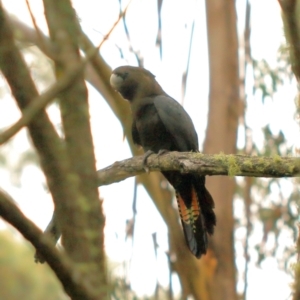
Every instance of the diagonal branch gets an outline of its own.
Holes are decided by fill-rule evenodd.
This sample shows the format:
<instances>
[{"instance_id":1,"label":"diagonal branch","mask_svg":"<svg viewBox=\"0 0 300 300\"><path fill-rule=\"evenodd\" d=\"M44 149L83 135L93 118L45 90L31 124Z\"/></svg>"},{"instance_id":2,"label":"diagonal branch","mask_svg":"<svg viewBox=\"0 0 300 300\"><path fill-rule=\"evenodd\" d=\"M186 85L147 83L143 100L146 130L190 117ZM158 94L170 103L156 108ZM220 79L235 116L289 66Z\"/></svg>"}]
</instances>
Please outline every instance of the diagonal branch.
<instances>
[{"instance_id":1,"label":"diagonal branch","mask_svg":"<svg viewBox=\"0 0 300 300\"><path fill-rule=\"evenodd\" d=\"M0 145L6 142L20 130L25 126L29 124L36 115L39 112L43 109L60 93L67 89L83 70L86 62L86 59L83 63L78 66L76 66L70 70L58 81L47 91L41 95L37 97L24 109L22 113L22 117L14 124L2 133L0 135Z\"/></svg>"},{"instance_id":2,"label":"diagonal branch","mask_svg":"<svg viewBox=\"0 0 300 300\"><path fill-rule=\"evenodd\" d=\"M54 246L52 241L48 236L44 235L40 229L31 221L25 217L18 207L14 203L15 201L0 189L0 216L18 230L27 240L31 242L34 247L45 257L47 257L47 262L60 280L66 291L69 295L77 295L82 299L96 299L91 290L86 288L87 283L84 277L76 269L67 256L63 252L59 252Z\"/></svg>"},{"instance_id":3,"label":"diagonal branch","mask_svg":"<svg viewBox=\"0 0 300 300\"><path fill-rule=\"evenodd\" d=\"M182 173L198 173L204 175L209 175L213 176L217 175L234 176L263 177L277 178L278 177L300 177L300 159L293 157L282 157L278 156L270 157L264 157L240 155L231 155L219 154L211 155L199 153L183 152L171 152L163 155L153 155L148 158L147 165L150 171L178 171ZM115 163L101 170L98 170L98 186L106 185L124 180L127 178L145 173L142 163L143 156L138 156Z\"/></svg>"}]
</instances>

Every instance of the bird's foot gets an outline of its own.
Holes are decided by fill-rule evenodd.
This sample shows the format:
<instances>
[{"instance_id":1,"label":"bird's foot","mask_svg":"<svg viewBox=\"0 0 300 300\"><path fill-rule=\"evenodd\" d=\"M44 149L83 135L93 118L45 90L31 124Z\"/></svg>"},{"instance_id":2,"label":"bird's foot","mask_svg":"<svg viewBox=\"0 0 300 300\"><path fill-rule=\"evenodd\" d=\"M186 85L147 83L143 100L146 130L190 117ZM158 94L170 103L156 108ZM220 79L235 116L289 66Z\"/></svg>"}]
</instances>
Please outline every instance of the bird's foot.
<instances>
[{"instance_id":1,"label":"bird's foot","mask_svg":"<svg viewBox=\"0 0 300 300\"><path fill-rule=\"evenodd\" d=\"M144 155L142 162L143 167L146 173L149 173L149 169L147 165L147 160L150 155L151 155L156 153L151 150L147 150L145 154ZM163 149L161 149L157 154L157 156L159 156L169 152L169 150Z\"/></svg>"},{"instance_id":2,"label":"bird's foot","mask_svg":"<svg viewBox=\"0 0 300 300\"><path fill-rule=\"evenodd\" d=\"M150 155L154 154L155 153L151 150L147 150L144 155L142 162L143 167L146 173L149 173L149 169L147 165L147 160Z\"/></svg>"},{"instance_id":3,"label":"bird's foot","mask_svg":"<svg viewBox=\"0 0 300 300\"><path fill-rule=\"evenodd\" d=\"M157 155L159 156L167 153L171 151L168 150L166 149L163 149L159 150L159 151Z\"/></svg>"}]
</instances>

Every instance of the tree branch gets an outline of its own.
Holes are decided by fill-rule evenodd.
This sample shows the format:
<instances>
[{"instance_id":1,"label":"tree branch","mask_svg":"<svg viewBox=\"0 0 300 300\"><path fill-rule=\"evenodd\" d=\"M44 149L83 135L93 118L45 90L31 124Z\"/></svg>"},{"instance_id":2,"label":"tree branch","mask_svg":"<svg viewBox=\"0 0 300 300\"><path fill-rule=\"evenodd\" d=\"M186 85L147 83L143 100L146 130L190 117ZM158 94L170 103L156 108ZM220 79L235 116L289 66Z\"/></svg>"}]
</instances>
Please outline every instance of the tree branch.
<instances>
[{"instance_id":1,"label":"tree branch","mask_svg":"<svg viewBox=\"0 0 300 300\"><path fill-rule=\"evenodd\" d=\"M29 124L39 111L43 109L57 96L71 85L82 72L87 61L86 60L78 66L75 66L68 72L47 91L41 95L37 97L24 109L22 113L22 117L14 124L2 133L0 135L0 145L4 143L17 133L21 129Z\"/></svg>"},{"instance_id":2,"label":"tree branch","mask_svg":"<svg viewBox=\"0 0 300 300\"><path fill-rule=\"evenodd\" d=\"M274 178L281 177L300 177L300 159L293 157L282 157L278 156L270 157L264 157L240 155L231 155L219 154L211 155L199 153L183 152L169 152L171 153L160 155L153 155L148 158L147 165L150 171L179 171L182 173L198 173L202 175L209 175L213 176L217 175L234 176L263 177L270 177ZM139 156L117 162L103 169L97 171L98 175L98 186L106 185L124 180L127 178L145 173L142 163L143 156Z\"/></svg>"},{"instance_id":3,"label":"tree branch","mask_svg":"<svg viewBox=\"0 0 300 300\"><path fill-rule=\"evenodd\" d=\"M69 174L69 161L63 143L56 132L54 127L50 121L47 114L42 109L28 125L28 128L34 145L40 158L41 165L46 177L49 188L56 206L59 206L64 200L69 198L73 199L77 194L73 192L72 185ZM23 111L32 104L32 100L39 97L38 92L30 75L30 73L23 58L15 44L13 38L12 31L8 22L2 6L0 4L0 68L10 87L12 93L15 98L20 109Z\"/></svg>"},{"instance_id":4,"label":"tree branch","mask_svg":"<svg viewBox=\"0 0 300 300\"><path fill-rule=\"evenodd\" d=\"M66 149L71 165L72 177L74 181L73 188L77 195L73 198L65 199L60 208L56 207L57 219L57 226L61 230L63 238L63 245L66 252L80 268L90 285L97 293L99 299L105 298L107 294L107 286L104 249L104 217L98 191L96 187L95 160L91 131L89 120L88 93L83 74L80 74L71 86L58 96L65 139ZM45 11L45 15L51 39L56 48L58 56L54 62L56 75L58 80L76 65L80 65L81 59L78 43L80 28L70 0L55 1L43 0Z\"/></svg>"},{"instance_id":5,"label":"tree branch","mask_svg":"<svg viewBox=\"0 0 300 300\"><path fill-rule=\"evenodd\" d=\"M282 10L283 14L282 13L286 39L289 44L290 48L290 55L292 66L293 71L299 83L300 77L300 46L299 42L300 38L299 26L298 22L297 1L295 0L278 0Z\"/></svg>"},{"instance_id":6,"label":"tree branch","mask_svg":"<svg viewBox=\"0 0 300 300\"><path fill-rule=\"evenodd\" d=\"M15 202L11 197L1 190L0 191L0 216L18 230L44 257L47 257L47 262L60 280L68 294L73 297L75 296L79 299L97 299L90 288L86 289L87 282L80 272L78 272L70 260L64 253L57 250L49 236L43 234L41 230L31 221L25 217L18 207L13 203Z\"/></svg>"}]
</instances>

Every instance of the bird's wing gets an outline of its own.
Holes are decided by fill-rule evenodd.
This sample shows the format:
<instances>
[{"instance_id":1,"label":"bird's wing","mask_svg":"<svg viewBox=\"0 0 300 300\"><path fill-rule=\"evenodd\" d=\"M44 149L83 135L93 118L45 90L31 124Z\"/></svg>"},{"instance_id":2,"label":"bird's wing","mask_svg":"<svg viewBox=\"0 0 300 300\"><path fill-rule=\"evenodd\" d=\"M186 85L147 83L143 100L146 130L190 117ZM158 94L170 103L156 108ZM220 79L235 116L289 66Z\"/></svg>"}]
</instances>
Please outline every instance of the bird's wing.
<instances>
[{"instance_id":1,"label":"bird's wing","mask_svg":"<svg viewBox=\"0 0 300 300\"><path fill-rule=\"evenodd\" d=\"M133 120L131 131L132 133L133 142L138 145L141 145L141 143L138 131L136 125L135 120Z\"/></svg>"},{"instance_id":2,"label":"bird's wing","mask_svg":"<svg viewBox=\"0 0 300 300\"><path fill-rule=\"evenodd\" d=\"M161 120L163 123L166 129L171 135L174 139L174 141L177 146L176 150L181 151L198 151L198 138L192 121L190 117L181 105L175 100L168 96L162 95L154 97L154 104Z\"/></svg>"}]
</instances>

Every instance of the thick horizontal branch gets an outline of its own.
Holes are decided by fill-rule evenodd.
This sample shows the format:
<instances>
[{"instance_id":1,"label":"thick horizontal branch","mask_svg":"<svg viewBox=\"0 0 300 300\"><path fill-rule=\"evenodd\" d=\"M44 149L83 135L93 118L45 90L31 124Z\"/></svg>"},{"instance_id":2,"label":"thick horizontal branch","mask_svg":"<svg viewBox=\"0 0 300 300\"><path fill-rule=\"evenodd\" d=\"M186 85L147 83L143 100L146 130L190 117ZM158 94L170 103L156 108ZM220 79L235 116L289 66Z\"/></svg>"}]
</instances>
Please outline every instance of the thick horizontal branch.
<instances>
[{"instance_id":1,"label":"thick horizontal branch","mask_svg":"<svg viewBox=\"0 0 300 300\"><path fill-rule=\"evenodd\" d=\"M272 157L265 157L238 155L231 155L219 154L211 155L199 153L185 152L171 152L163 155L151 155L147 161L147 165L150 171L179 171L182 173L196 173L204 175L246 176L251 177L300 177L300 159L293 157L281 157L277 155ZM142 163L143 156L138 156L120 162L116 162L112 165L98 171L98 186L106 185L124 180L126 178L145 173Z\"/></svg>"}]
</instances>

